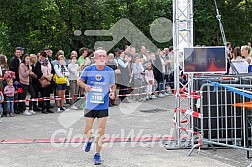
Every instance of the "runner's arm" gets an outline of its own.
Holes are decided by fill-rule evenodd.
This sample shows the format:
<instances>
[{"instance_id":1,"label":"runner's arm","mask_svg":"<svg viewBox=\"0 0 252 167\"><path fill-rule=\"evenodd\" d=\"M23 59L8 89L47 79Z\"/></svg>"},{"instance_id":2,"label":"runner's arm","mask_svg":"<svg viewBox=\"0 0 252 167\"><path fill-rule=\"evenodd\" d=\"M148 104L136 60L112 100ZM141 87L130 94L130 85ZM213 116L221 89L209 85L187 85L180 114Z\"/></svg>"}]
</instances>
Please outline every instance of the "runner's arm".
<instances>
[{"instance_id":1,"label":"runner's arm","mask_svg":"<svg viewBox=\"0 0 252 167\"><path fill-rule=\"evenodd\" d=\"M78 86L80 86L80 87L85 89L86 92L89 92L91 90L91 86L87 85L83 79L81 78L80 77L77 81Z\"/></svg>"}]
</instances>

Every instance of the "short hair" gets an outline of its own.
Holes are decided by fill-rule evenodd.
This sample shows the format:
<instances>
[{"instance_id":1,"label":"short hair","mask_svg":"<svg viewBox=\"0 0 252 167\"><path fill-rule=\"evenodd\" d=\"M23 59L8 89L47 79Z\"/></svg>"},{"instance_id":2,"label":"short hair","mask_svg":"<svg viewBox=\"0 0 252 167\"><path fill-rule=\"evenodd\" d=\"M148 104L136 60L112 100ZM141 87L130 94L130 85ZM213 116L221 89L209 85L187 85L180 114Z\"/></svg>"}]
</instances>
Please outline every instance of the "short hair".
<instances>
[{"instance_id":1,"label":"short hair","mask_svg":"<svg viewBox=\"0 0 252 167\"><path fill-rule=\"evenodd\" d=\"M48 47L45 47L43 50L43 51L50 50Z\"/></svg>"},{"instance_id":2,"label":"short hair","mask_svg":"<svg viewBox=\"0 0 252 167\"><path fill-rule=\"evenodd\" d=\"M105 50L101 49L97 50L94 52L94 57L95 57L101 54L107 55L107 52Z\"/></svg>"},{"instance_id":3,"label":"short hair","mask_svg":"<svg viewBox=\"0 0 252 167\"><path fill-rule=\"evenodd\" d=\"M22 47L16 47L15 49L15 53L17 50L23 51Z\"/></svg>"},{"instance_id":4,"label":"short hair","mask_svg":"<svg viewBox=\"0 0 252 167\"><path fill-rule=\"evenodd\" d=\"M110 56L114 56L114 54L112 53L107 54Z\"/></svg>"}]
</instances>

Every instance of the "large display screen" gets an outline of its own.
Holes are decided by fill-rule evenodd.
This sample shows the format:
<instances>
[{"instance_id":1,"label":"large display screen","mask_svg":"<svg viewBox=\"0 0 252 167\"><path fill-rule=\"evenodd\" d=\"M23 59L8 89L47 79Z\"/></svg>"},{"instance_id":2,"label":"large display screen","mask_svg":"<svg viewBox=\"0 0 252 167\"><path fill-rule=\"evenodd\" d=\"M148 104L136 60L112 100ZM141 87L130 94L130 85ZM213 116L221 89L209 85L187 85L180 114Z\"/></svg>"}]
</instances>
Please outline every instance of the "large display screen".
<instances>
[{"instance_id":1,"label":"large display screen","mask_svg":"<svg viewBox=\"0 0 252 167\"><path fill-rule=\"evenodd\" d=\"M227 63L225 47L221 47L198 47L188 48L184 48L184 72L187 73L226 73L226 67Z\"/></svg>"}]
</instances>

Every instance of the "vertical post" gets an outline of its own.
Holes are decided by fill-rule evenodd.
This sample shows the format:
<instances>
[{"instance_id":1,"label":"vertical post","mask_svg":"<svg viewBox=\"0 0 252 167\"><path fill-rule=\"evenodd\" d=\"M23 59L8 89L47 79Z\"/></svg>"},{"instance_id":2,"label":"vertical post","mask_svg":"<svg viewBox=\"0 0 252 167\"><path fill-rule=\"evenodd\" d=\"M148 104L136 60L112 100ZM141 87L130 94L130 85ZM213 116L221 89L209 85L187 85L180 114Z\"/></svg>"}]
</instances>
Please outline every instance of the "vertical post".
<instances>
[{"instance_id":1,"label":"vertical post","mask_svg":"<svg viewBox=\"0 0 252 167\"><path fill-rule=\"evenodd\" d=\"M183 50L184 47L192 47L193 45L193 5L192 0L173 0L173 37L174 59L174 88L176 92L174 100L175 108L177 109L176 116L176 122L177 126L175 128L175 143L171 144L170 143L166 144L166 148L169 149L173 149L182 147L181 139L182 133L185 131L180 129L180 127L183 127L182 120L180 119L184 119L179 110L183 101L180 97L180 63L180 55ZM191 131L191 121L192 120L188 119L189 123L189 126L184 127L187 131ZM191 108L190 104L189 106L188 104L187 109ZM190 79L192 77L189 77L189 81L187 82L191 82Z\"/></svg>"},{"instance_id":2,"label":"vertical post","mask_svg":"<svg viewBox=\"0 0 252 167\"><path fill-rule=\"evenodd\" d=\"M174 87L176 91L175 98L175 108L179 108L180 108L179 88L179 26L178 9L178 2L177 0L173 0L173 38L174 56ZM179 146L180 146L180 130L177 126L176 128L176 145ZM180 128L180 113L177 109L177 124Z\"/></svg>"}]
</instances>

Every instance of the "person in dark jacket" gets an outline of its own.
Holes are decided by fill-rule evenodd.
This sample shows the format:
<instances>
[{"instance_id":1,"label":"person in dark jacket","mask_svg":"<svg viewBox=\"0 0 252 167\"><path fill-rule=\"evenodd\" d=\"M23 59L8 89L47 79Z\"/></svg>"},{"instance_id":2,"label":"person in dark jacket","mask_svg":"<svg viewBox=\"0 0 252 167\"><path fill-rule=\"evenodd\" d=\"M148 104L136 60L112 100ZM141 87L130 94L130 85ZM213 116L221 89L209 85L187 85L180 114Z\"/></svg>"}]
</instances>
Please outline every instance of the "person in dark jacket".
<instances>
[{"instance_id":1,"label":"person in dark jacket","mask_svg":"<svg viewBox=\"0 0 252 167\"><path fill-rule=\"evenodd\" d=\"M35 98L38 98L39 96L38 94L42 88L39 86L41 86L38 80L38 79L37 75L33 75L31 77L32 82L32 86L34 90L35 94ZM33 54L31 54L30 57L32 72L35 74L35 66L38 61L37 59L37 55ZM36 111L41 111L41 110L38 106L37 102L35 100L34 102L30 102L29 105L31 105L30 103L34 104L33 105L33 110Z\"/></svg>"},{"instance_id":2,"label":"person in dark jacket","mask_svg":"<svg viewBox=\"0 0 252 167\"><path fill-rule=\"evenodd\" d=\"M14 54L15 54L10 60L9 66L9 70L15 72L15 77L13 85L15 86L19 85L20 80L19 79L19 66L21 62L21 60L22 52L23 52L21 47L16 47L15 50ZM14 103L14 113L19 114L22 112L18 110L20 109L19 108L18 103ZM16 94L15 95L15 100L19 100L20 98L20 94L18 93Z\"/></svg>"},{"instance_id":3,"label":"person in dark jacket","mask_svg":"<svg viewBox=\"0 0 252 167\"><path fill-rule=\"evenodd\" d=\"M41 96L42 98L46 98L50 97L50 87L51 83L50 82L52 78L52 68L51 64L47 58L47 56L46 52L42 51L41 53L40 51L40 56L39 60L36 64L34 70L35 73L37 77L40 81L40 83L41 87L42 87L41 92ZM42 106L42 113L46 114L50 113L54 113L54 111L50 110L50 102L48 99L47 101L43 101ZM42 83L44 83L44 85L41 84Z\"/></svg>"}]
</instances>

